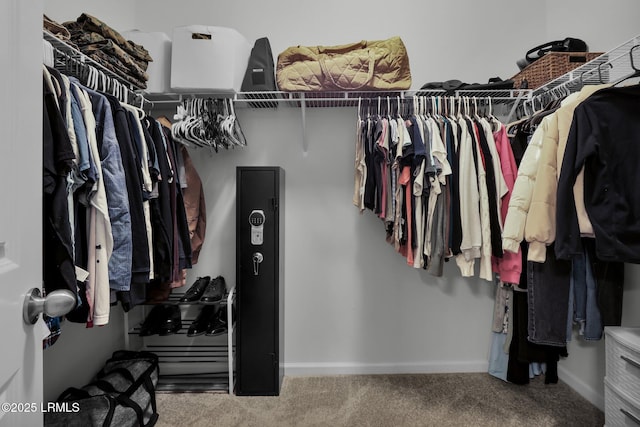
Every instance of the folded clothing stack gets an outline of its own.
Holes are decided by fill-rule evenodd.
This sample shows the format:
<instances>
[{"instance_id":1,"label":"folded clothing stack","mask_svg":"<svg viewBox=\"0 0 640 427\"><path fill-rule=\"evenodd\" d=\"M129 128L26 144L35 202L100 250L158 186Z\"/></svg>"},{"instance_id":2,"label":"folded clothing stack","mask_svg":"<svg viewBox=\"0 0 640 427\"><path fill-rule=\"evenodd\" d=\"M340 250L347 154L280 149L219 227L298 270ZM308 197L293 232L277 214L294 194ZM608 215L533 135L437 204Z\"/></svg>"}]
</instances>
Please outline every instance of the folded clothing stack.
<instances>
[{"instance_id":1,"label":"folded clothing stack","mask_svg":"<svg viewBox=\"0 0 640 427\"><path fill-rule=\"evenodd\" d=\"M77 48L70 40L70 34L68 30L62 25L51 19L47 15L43 15L43 29L47 31L52 34L59 39Z\"/></svg>"},{"instance_id":2,"label":"folded clothing stack","mask_svg":"<svg viewBox=\"0 0 640 427\"><path fill-rule=\"evenodd\" d=\"M121 34L100 20L84 12L77 20L63 23L64 28L68 30L70 36L69 41L85 54L128 82L142 89L146 88L148 77L146 72L149 62L153 61L147 50L142 46L124 38Z\"/></svg>"}]
</instances>

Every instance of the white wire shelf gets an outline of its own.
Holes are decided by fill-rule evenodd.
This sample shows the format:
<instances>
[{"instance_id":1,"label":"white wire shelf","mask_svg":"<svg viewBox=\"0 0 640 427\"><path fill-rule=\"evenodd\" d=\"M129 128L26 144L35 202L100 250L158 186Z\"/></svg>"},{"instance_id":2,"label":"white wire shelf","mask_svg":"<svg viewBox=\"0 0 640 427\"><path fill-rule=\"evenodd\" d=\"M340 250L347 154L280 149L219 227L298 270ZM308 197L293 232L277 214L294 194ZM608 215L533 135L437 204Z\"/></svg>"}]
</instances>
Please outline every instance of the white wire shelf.
<instances>
[{"instance_id":1,"label":"white wire shelf","mask_svg":"<svg viewBox=\"0 0 640 427\"><path fill-rule=\"evenodd\" d=\"M441 90L393 91L354 91L332 92L286 92L278 91L223 93L210 92L194 93L172 93L147 95L156 104L168 103L173 104L180 103L184 100L190 98L231 98L238 107L261 108L274 108L279 105L283 105L291 107L308 107L312 108L325 107L329 108L344 107L356 107L364 102L404 102L415 97L471 97L490 99L495 103L508 102L530 98L533 92L528 89L507 89L505 90L459 90L452 92Z\"/></svg>"},{"instance_id":2,"label":"white wire shelf","mask_svg":"<svg viewBox=\"0 0 640 427\"><path fill-rule=\"evenodd\" d=\"M570 92L589 84L598 84L615 83L626 78L637 74L640 69L640 34L623 43L607 52L580 66L551 81L540 87L533 90L533 97L540 97L547 93L556 93Z\"/></svg>"}]
</instances>

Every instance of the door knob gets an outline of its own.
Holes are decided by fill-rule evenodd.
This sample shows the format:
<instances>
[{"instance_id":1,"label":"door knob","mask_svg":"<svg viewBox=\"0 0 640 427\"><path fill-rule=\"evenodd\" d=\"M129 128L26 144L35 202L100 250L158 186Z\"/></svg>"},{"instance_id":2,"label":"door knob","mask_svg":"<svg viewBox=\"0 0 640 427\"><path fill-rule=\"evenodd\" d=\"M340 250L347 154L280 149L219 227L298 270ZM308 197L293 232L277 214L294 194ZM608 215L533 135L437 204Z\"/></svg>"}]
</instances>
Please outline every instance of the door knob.
<instances>
[{"instance_id":1,"label":"door knob","mask_svg":"<svg viewBox=\"0 0 640 427\"><path fill-rule=\"evenodd\" d=\"M45 297L42 298L40 290L36 288L32 288L26 295L23 307L23 318L26 324L35 324L42 312L51 317L57 317L68 313L76 306L76 297L71 291L62 289L53 291Z\"/></svg>"}]
</instances>

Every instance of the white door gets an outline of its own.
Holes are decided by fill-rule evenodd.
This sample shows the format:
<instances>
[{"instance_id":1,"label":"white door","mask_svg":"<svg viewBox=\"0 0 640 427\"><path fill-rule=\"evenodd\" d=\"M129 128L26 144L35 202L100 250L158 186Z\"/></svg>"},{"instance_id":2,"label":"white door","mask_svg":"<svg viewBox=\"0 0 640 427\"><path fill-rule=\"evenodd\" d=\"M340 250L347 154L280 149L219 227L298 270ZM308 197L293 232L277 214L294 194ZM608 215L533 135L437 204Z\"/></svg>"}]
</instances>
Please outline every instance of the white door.
<instances>
[{"instance_id":1,"label":"white door","mask_svg":"<svg viewBox=\"0 0 640 427\"><path fill-rule=\"evenodd\" d=\"M0 426L42 426L43 415L40 408L43 393L42 354L42 325L26 325L22 317L23 300L29 288L41 288L42 278L42 217L41 213L42 171L41 153L42 149L42 0L3 0L0 4L0 330L2 334L0 344ZM10 404L8 413L6 403Z\"/></svg>"}]
</instances>

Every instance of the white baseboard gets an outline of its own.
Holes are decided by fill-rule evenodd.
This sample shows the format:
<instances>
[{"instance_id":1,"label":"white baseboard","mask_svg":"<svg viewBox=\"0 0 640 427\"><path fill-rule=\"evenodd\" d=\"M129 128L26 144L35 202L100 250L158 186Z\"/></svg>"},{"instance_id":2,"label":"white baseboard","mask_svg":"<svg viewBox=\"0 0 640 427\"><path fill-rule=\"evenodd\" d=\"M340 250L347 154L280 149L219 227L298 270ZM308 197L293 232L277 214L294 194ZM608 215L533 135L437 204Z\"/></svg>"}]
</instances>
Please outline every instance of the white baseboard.
<instances>
[{"instance_id":1,"label":"white baseboard","mask_svg":"<svg viewBox=\"0 0 640 427\"><path fill-rule=\"evenodd\" d=\"M354 375L365 374L369 375L380 374L444 373L454 373L487 372L488 368L488 363L485 359L481 361L463 361L459 362L445 361L405 363L351 363L347 362L323 363L284 363L285 375L289 376L336 375Z\"/></svg>"},{"instance_id":2,"label":"white baseboard","mask_svg":"<svg viewBox=\"0 0 640 427\"><path fill-rule=\"evenodd\" d=\"M561 380L583 397L600 409L604 411L604 396L592 387L588 385L578 377L573 374L564 367L560 365L558 367L558 378Z\"/></svg>"}]
</instances>

